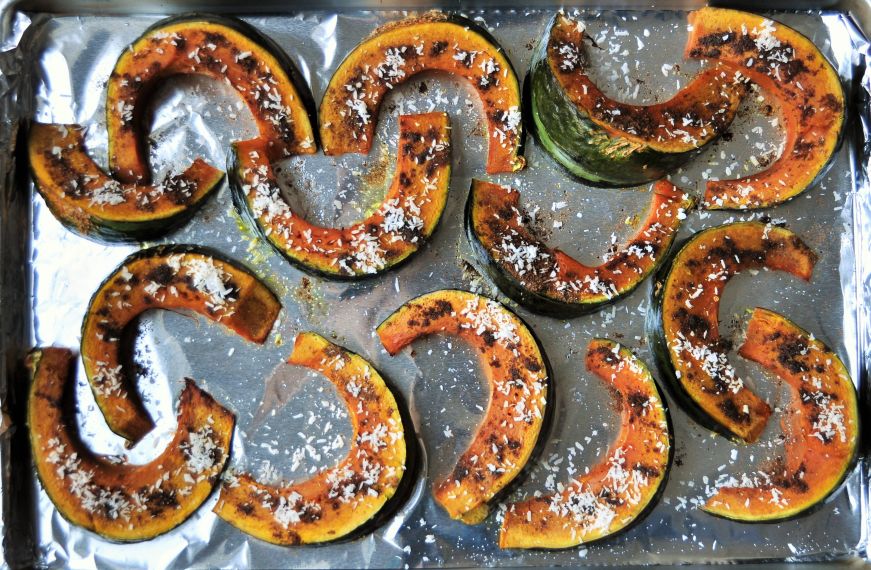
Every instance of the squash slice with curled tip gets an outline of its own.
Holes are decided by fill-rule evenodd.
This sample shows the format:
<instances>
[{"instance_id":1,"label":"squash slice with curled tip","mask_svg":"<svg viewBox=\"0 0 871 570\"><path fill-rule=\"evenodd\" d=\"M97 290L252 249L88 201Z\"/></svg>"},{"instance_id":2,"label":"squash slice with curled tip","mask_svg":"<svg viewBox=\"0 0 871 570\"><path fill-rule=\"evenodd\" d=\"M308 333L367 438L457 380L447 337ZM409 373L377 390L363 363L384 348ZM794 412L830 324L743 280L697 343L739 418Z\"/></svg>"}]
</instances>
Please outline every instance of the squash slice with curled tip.
<instances>
[{"instance_id":1,"label":"squash slice with curled tip","mask_svg":"<svg viewBox=\"0 0 871 570\"><path fill-rule=\"evenodd\" d=\"M175 435L164 451L150 463L139 465L130 464L119 458L95 454L81 442L76 422L75 383L72 379L74 356L70 350L58 348L43 348L32 351L27 361L32 381L28 406L28 421L33 458L42 486L60 514L70 522L112 540L129 542L147 540L173 529L186 520L208 498L217 482L229 456L235 417L189 380L181 394Z\"/></svg>"},{"instance_id":2,"label":"squash slice with curled tip","mask_svg":"<svg viewBox=\"0 0 871 570\"><path fill-rule=\"evenodd\" d=\"M434 484L434 497L452 518L471 524L481 522L489 513L491 504L504 494L539 450L549 419L547 400L551 375L544 351L532 332L519 317L497 302L473 293L456 290L439 290L410 300L383 321L376 330L385 348L392 356L415 340L426 335L442 333L459 336L477 350L490 390L490 401L482 421L468 448L464 451L450 475Z\"/></svg>"},{"instance_id":3,"label":"squash slice with curled tip","mask_svg":"<svg viewBox=\"0 0 871 570\"><path fill-rule=\"evenodd\" d=\"M175 245L153 247L132 254L103 282L91 299L82 327L81 352L85 370L94 396L111 430L134 443L151 430L154 425L123 365L122 338L126 328L144 312L154 309L194 312L220 324L249 341L263 343L270 331L282 306L276 297L255 275L238 265L205 248Z\"/></svg>"},{"instance_id":4,"label":"squash slice with curled tip","mask_svg":"<svg viewBox=\"0 0 871 570\"><path fill-rule=\"evenodd\" d=\"M323 374L333 383L346 404L353 429L352 442L347 456L336 466L322 471L310 478L284 487L262 484L249 474L237 474L223 484L219 501L214 510L222 519L256 538L280 545L312 544L349 538L371 529L382 522L399 500L404 499L413 477L407 472L407 452L413 452L413 443L407 446L403 420L393 394L375 368L362 357L332 343L315 333L303 332L297 336L289 363L309 368Z\"/></svg>"}]
</instances>

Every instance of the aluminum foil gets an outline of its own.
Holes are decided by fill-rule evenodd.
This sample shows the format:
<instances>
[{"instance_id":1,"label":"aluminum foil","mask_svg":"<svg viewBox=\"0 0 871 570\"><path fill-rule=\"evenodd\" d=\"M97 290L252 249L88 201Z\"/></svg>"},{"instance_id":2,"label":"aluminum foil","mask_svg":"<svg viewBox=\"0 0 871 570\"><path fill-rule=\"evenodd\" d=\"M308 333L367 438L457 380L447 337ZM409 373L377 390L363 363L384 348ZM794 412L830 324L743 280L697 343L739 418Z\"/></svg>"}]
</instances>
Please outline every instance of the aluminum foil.
<instances>
[{"instance_id":1,"label":"aluminum foil","mask_svg":"<svg viewBox=\"0 0 871 570\"><path fill-rule=\"evenodd\" d=\"M398 115L445 109L452 116L453 170L449 202L433 241L401 269L358 283L336 283L304 275L271 250L235 213L226 184L190 223L162 241L208 245L250 266L278 293L285 307L265 345L249 344L204 319L163 311L143 316L135 344L139 387L158 427L128 454L134 463L156 456L174 431L174 401L187 375L236 413L238 421L231 465L273 482L299 480L343 457L350 426L330 382L285 363L296 333L312 329L369 358L406 398L423 450L421 474L408 501L378 530L354 541L315 547L278 548L247 536L213 515L216 494L187 522L166 535L139 545L112 544L63 520L39 486L29 465L11 465L28 474L31 513L4 511L4 530L34 521L35 564L74 568L530 566L832 559L865 557L869 515L867 474L864 460L833 499L809 516L776 525L744 525L715 518L695 509L723 475L744 473L779 451L780 422L773 418L759 443L742 447L702 429L674 404L675 460L664 495L650 515L632 530L602 543L556 552L501 551L497 545L499 512L477 527L451 520L431 498L432 481L447 473L471 438L489 397L473 353L460 340L437 336L416 343L415 349L390 358L374 336L374 327L404 301L434 289L452 287L479 291L508 302L480 273L462 230L462 212L472 176L518 187L549 243L594 264L612 244L633 233L652 196L646 186L632 190L593 189L571 179L529 138L526 169L514 175L486 176L486 132L475 94L447 75L421 75L391 93L383 106L370 156L292 158L281 164L289 200L312 221L335 226L361 218L384 193L395 156ZM855 380L866 379L869 368L871 267L866 235L870 218L867 99L857 115L828 175L799 198L777 208L751 213L693 212L680 235L727 222L769 216L794 228L821 256L810 284L773 271L739 275L726 290L719 317L727 326L752 306L770 307L785 314L830 344L846 360ZM157 17L52 16L7 11L14 26L7 26L0 65L4 117L87 124L89 151L105 165L104 85L119 53ZM569 320L542 317L514 307L538 334L555 371L554 426L540 459L509 500L547 491L603 456L618 427L604 385L584 370L583 359L588 340L599 335L619 340L652 365L642 329L649 291L645 285L628 298L593 315ZM51 215L40 198L34 197L29 237L30 345L79 346L80 325L92 291L134 247L99 245L68 232ZM686 13L674 11L583 11L577 13L600 48L593 55L593 79L611 96L640 104L664 100L690 80L700 64L679 60L686 33ZM152 162L161 173L181 169L197 155L224 169L228 142L256 135L249 113L221 83L183 76L166 83L153 97ZM376 26L406 13L349 11L246 18L285 49L308 80L317 101L341 59ZM755 93L744 105L727 139L713 144L688 167L671 175L677 185L700 194L705 179L750 173L779 151L781 136L777 114L766 109L766 93ZM812 11L774 16L809 36L834 63L850 93L869 93L868 45L842 13ZM522 77L551 10L484 10L467 14L495 34ZM108 431L79 370L79 420L89 444L99 452L124 452L121 440ZM787 392L757 366L735 357L731 362L776 407ZM29 180L3 187L5 213L7 196L35 196ZM11 143L10 122L3 120L3 146Z\"/></svg>"}]
</instances>

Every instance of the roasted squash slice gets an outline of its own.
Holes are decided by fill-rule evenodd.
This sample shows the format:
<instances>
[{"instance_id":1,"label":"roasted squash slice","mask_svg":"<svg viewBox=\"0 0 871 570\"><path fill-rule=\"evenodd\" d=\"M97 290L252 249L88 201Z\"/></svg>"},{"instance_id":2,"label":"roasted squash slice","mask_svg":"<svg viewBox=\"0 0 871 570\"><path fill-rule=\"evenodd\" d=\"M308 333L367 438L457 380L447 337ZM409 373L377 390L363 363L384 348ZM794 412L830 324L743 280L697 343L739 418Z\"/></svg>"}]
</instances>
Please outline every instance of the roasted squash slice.
<instances>
[{"instance_id":1,"label":"roasted squash slice","mask_svg":"<svg viewBox=\"0 0 871 570\"><path fill-rule=\"evenodd\" d=\"M440 71L450 73L469 82L480 98L488 130L489 146L487 165L487 173L511 172L522 169L526 163L522 154L524 138L521 110L521 94L517 77L507 56L492 36L473 21L460 16L431 11L421 16L390 23L376 30L350 53L340 65L330 80L319 108L320 133L325 155L337 155L353 152L366 154L370 151L381 102L390 90L422 71Z\"/></svg>"},{"instance_id":2,"label":"roasted squash slice","mask_svg":"<svg viewBox=\"0 0 871 570\"><path fill-rule=\"evenodd\" d=\"M686 47L687 57L711 59L732 66L772 95L777 102L782 117L786 140L779 158L763 171L740 179L708 181L706 186L705 203L710 209L737 209L762 208L776 205L792 198L812 185L823 173L838 145L845 117L845 100L842 86L836 71L810 40L792 28L757 15L733 10L707 7L691 13L689 19L691 31Z\"/></svg>"},{"instance_id":3,"label":"roasted squash slice","mask_svg":"<svg viewBox=\"0 0 871 570\"><path fill-rule=\"evenodd\" d=\"M83 127L73 125L32 123L29 131L28 150L30 166L36 187L52 213L63 225L82 236L102 241L138 241L156 237L185 222L218 186L224 174L198 158L181 175L169 176L158 184L122 183L108 176L91 158L86 152Z\"/></svg>"},{"instance_id":4,"label":"roasted squash slice","mask_svg":"<svg viewBox=\"0 0 871 570\"><path fill-rule=\"evenodd\" d=\"M447 200L451 170L449 124L447 115L442 113L401 116L399 122L399 144L395 175L384 199L372 214L363 220L345 228L328 228L311 224L294 212L283 197L264 148L262 138L234 144L231 171L231 184L237 206L256 225L267 240L290 261L305 271L330 278L350 279L374 275L392 268L406 260L421 247L436 229Z\"/></svg>"},{"instance_id":5,"label":"roasted squash slice","mask_svg":"<svg viewBox=\"0 0 871 570\"><path fill-rule=\"evenodd\" d=\"M262 343L270 332L282 306L273 293L249 271L204 248L189 246L157 246L132 254L103 282L91 299L82 327L81 351L85 370L97 403L112 431L134 443L151 430L153 423L125 371L122 340L126 328L141 314L152 309L192 311L219 323L247 340Z\"/></svg>"},{"instance_id":6,"label":"roasted squash slice","mask_svg":"<svg viewBox=\"0 0 871 570\"><path fill-rule=\"evenodd\" d=\"M459 336L477 349L490 391L490 401L484 417L470 445L461 456L450 475L434 484L435 499L452 518L471 524L481 522L489 513L489 506L503 494L538 450L548 419L546 402L551 375L544 351L532 332L519 317L497 302L473 293L456 290L440 290L420 296L405 303L378 326L377 331L383 345L392 356L418 338L430 334L445 333Z\"/></svg>"},{"instance_id":7,"label":"roasted squash slice","mask_svg":"<svg viewBox=\"0 0 871 570\"><path fill-rule=\"evenodd\" d=\"M764 268L783 271L809 281L817 257L797 235L787 229L759 222L739 222L699 231L675 253L669 265L661 271L654 286L654 298L647 316L648 333L662 376L669 380L676 397L700 424L739 441L754 442L763 430L771 413L769 405L746 386L726 357L731 343L719 334L718 314L720 299L729 280L740 271Z\"/></svg>"},{"instance_id":8,"label":"roasted squash slice","mask_svg":"<svg viewBox=\"0 0 871 570\"><path fill-rule=\"evenodd\" d=\"M533 311L560 317L589 313L629 295L664 259L687 211L693 204L692 198L667 181L654 183L651 207L647 218L635 235L618 250L607 256L603 264L592 267L583 264L558 249L549 248L529 227L528 216L519 207L520 192L495 184L473 179L467 204L465 221L467 237L483 264L486 272L504 294Z\"/></svg>"},{"instance_id":9,"label":"roasted squash slice","mask_svg":"<svg viewBox=\"0 0 871 570\"><path fill-rule=\"evenodd\" d=\"M217 482L229 455L235 420L234 416L188 379L181 395L175 436L164 451L150 463L139 465L128 464L123 458L95 454L81 441L76 422L75 383L72 379L74 356L70 350L58 348L35 349L26 360L32 379L28 409L28 420L32 453L38 476L47 494L61 515L72 523L112 540L121 541L143 541L169 531L182 523L208 498Z\"/></svg>"},{"instance_id":10,"label":"roasted squash slice","mask_svg":"<svg viewBox=\"0 0 871 570\"><path fill-rule=\"evenodd\" d=\"M619 435L605 458L574 479L558 494L537 496L508 506L499 536L499 547L504 548L566 548L603 539L625 530L642 519L655 505L665 486L672 458L673 438L669 415L664 401L648 368L628 349L608 339L592 339L586 357L586 367L605 382L614 396L621 418Z\"/></svg>"},{"instance_id":11,"label":"roasted squash slice","mask_svg":"<svg viewBox=\"0 0 871 570\"><path fill-rule=\"evenodd\" d=\"M811 335L781 315L769 310L756 308L753 312L747 327L745 340L739 350L741 356L758 363L789 385L791 400L785 408L781 424L786 437L783 456L764 468L722 487L708 499L703 508L708 513L743 522L759 522L781 520L802 514L819 505L836 490L850 472L856 460L860 428L860 422L856 390L847 369L837 354Z\"/></svg>"},{"instance_id":12,"label":"roasted squash slice","mask_svg":"<svg viewBox=\"0 0 871 570\"><path fill-rule=\"evenodd\" d=\"M354 536L381 522L404 493L413 478L405 473L407 465L407 446L403 421L394 396L375 368L362 357L332 343L315 333L303 332L297 336L289 363L306 367L321 373L333 383L347 406L354 433L349 454L336 466L322 471L309 479L283 487L262 484L247 473L232 477L222 485L220 499L214 510L221 518L245 532L265 541L283 545L319 543ZM408 451L413 451L413 440Z\"/></svg>"},{"instance_id":13,"label":"roasted squash slice","mask_svg":"<svg viewBox=\"0 0 871 570\"><path fill-rule=\"evenodd\" d=\"M292 155L311 154L317 150L313 127L314 105L307 86L286 54L271 40L241 20L222 16L193 14L161 20L151 27L121 54L107 82L106 112L110 171L120 180L128 182L144 182L149 180L148 153L146 142L146 109L150 95L162 79L179 74L203 75L225 82L236 91L249 108L269 156L273 160Z\"/></svg>"},{"instance_id":14,"label":"roasted squash slice","mask_svg":"<svg viewBox=\"0 0 871 570\"><path fill-rule=\"evenodd\" d=\"M729 127L747 90L744 79L728 67L716 66L704 70L689 84L668 101L648 106L626 104L608 98L588 76L589 60L584 44L584 25L558 12L552 21L533 58L527 82L527 95L535 134L547 152L574 175L593 185L616 187L634 186L658 179L684 164Z\"/></svg>"}]
</instances>

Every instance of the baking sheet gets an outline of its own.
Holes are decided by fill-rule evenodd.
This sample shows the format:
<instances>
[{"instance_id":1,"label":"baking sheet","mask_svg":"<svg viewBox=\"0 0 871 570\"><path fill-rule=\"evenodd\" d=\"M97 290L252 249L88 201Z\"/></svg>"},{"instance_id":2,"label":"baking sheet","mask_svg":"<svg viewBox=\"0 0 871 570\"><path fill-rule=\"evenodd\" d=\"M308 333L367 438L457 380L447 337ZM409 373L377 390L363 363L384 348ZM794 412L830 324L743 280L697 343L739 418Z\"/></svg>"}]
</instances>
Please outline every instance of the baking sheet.
<instances>
[{"instance_id":1,"label":"baking sheet","mask_svg":"<svg viewBox=\"0 0 871 570\"><path fill-rule=\"evenodd\" d=\"M431 482L447 472L471 437L488 399L473 353L458 340L434 336L392 359L381 348L373 328L400 304L421 293L448 286L475 290L506 300L475 270L476 262L462 232L462 211L472 176L517 187L551 243L589 263L601 258L611 243L630 235L650 200L649 188L625 190L592 189L569 179L529 137L526 170L512 175L485 175L486 132L474 92L447 76L423 75L394 90L383 105L373 151L367 156L293 158L283 163L284 178L297 189L287 196L310 220L331 225L357 220L382 196L392 168L399 114L446 109L452 118L453 170L449 202L432 243L400 269L361 283L335 283L302 274L270 249L235 213L226 184L187 226L161 241L212 246L253 268L280 296L285 309L265 345L247 344L206 320L165 312L148 313L142 320L135 345L142 371L137 380L158 428L130 453L131 460L144 462L157 455L174 429L173 402L188 375L238 415L231 465L272 481L299 479L342 458L350 427L337 394L327 380L284 364L297 331L314 330L369 358L405 397L425 452L421 475L408 502L379 530L353 542L315 547L276 548L249 537L212 515L216 494L190 520L169 534L139 545L114 545L67 523L32 479L37 561L51 567L272 567L535 566L845 558L865 555L868 511L867 475L857 469L831 501L810 516L777 525L743 525L714 518L695 508L723 477L741 474L779 451L779 421L772 421L758 444L740 447L695 425L677 406L670 406L675 430L675 462L662 500L642 524L608 542L557 552L500 551L496 545L499 513L474 528L449 519L430 497ZM743 274L732 281L721 304L720 320L727 326L748 307L764 305L785 314L839 351L857 381L867 377L867 246L859 247L869 221L868 160L859 143L869 140L867 130L858 138L848 136L828 174L814 187L789 204L756 213L692 212L680 236L729 221L767 217L790 224L821 257L810 284L776 273ZM13 13L19 31L5 47L17 46L14 66L4 67L4 108L24 118L89 125L88 146L99 162L105 165L104 84L120 52L158 17L45 16ZM618 339L652 365L642 331L648 292L644 285L629 298L594 315L565 321L519 311L539 336L555 370L554 428L531 474L509 499L546 491L603 455L617 428L604 385L582 369L588 340L598 335ZM29 252L31 344L78 347L81 320L96 285L135 247L98 245L69 233L56 222L39 198L33 198ZM640 104L665 100L692 77L700 64L678 59L686 34L685 12L583 10L578 15L602 49L595 52L593 78L608 95ZM256 135L248 112L222 84L198 78L175 78L153 97L152 162L161 173L179 169L197 155L224 169L228 142ZM406 13L349 11L244 18L282 45L309 81L316 101L342 58L376 26ZM705 179L749 172L780 146L776 114L764 112L767 101L763 92L750 97L733 126L731 140L718 142L671 180L698 193ZM841 13L814 11L776 14L776 18L808 35L834 63L850 91L868 92L867 45ZM552 10L490 10L468 13L500 40L521 77ZM81 423L91 445L100 452L122 452L122 441L107 430L80 371L78 390ZM733 357L736 369L776 406L787 394L755 365ZM31 199L32 187L28 181L4 190ZM6 514L4 525L23 525L31 517Z\"/></svg>"}]
</instances>

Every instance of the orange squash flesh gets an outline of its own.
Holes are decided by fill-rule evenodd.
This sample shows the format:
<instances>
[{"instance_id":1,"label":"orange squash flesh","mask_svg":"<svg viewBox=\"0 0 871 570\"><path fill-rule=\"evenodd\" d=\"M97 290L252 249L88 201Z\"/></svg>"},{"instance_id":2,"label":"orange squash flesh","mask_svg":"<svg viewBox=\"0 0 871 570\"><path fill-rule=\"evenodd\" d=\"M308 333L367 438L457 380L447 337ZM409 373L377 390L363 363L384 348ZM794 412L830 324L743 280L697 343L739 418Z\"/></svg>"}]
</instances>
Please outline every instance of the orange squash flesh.
<instances>
[{"instance_id":1,"label":"orange squash flesh","mask_svg":"<svg viewBox=\"0 0 871 570\"><path fill-rule=\"evenodd\" d=\"M193 16L167 19L152 27L121 54L107 82L106 114L109 145L109 163L111 172L120 180L127 182L147 181L149 177L148 154L142 122L150 95L159 82L174 75L202 75L225 82L235 90L250 110L271 159L276 160L290 155L311 154L316 151L315 137L304 98L307 94L299 92L294 82L295 69L280 50L258 34L255 29L238 20L213 16Z\"/></svg>"},{"instance_id":2,"label":"orange squash flesh","mask_svg":"<svg viewBox=\"0 0 871 570\"><path fill-rule=\"evenodd\" d=\"M781 156L763 171L740 179L709 181L706 186L705 203L710 209L739 209L768 207L784 202L808 188L823 172L838 144L845 117L845 100L842 86L836 71L808 38L785 25L753 14L732 10L707 7L689 14L691 32L685 49L687 57L711 59L729 65L752 80L774 97L782 115L786 138Z\"/></svg>"},{"instance_id":3,"label":"orange squash flesh","mask_svg":"<svg viewBox=\"0 0 871 570\"><path fill-rule=\"evenodd\" d=\"M347 406L354 432L351 447L346 457L338 465L320 472L309 479L283 487L262 484L247 473L232 477L222 486L220 498L215 510L219 517L243 531L262 540L281 545L311 544L335 540L347 536L378 515L398 489L406 467L406 444L402 421L395 398L377 371L365 359L330 342L315 333L305 332L297 336L289 363L309 368L326 376L335 386Z\"/></svg>"},{"instance_id":4,"label":"orange squash flesh","mask_svg":"<svg viewBox=\"0 0 871 570\"><path fill-rule=\"evenodd\" d=\"M526 163L522 153L524 135L521 118L520 87L510 61L492 37L469 19L433 11L421 16L390 23L376 30L347 56L331 78L319 108L320 135L325 155L338 155L351 152L367 154L370 150L381 103L390 90L424 70L446 72L469 82L479 96L487 125L489 144L487 173L512 172L522 169Z\"/></svg>"},{"instance_id":5,"label":"orange squash flesh","mask_svg":"<svg viewBox=\"0 0 871 570\"><path fill-rule=\"evenodd\" d=\"M83 128L77 125L68 125L33 123L30 127L28 145L30 166L37 189L56 218L72 230L85 236L117 241L131 238L141 238L159 234L192 213L218 186L224 174L198 158L180 175L170 176L158 184L121 183L105 174L86 152Z\"/></svg>"},{"instance_id":6,"label":"orange squash flesh","mask_svg":"<svg viewBox=\"0 0 871 570\"><path fill-rule=\"evenodd\" d=\"M185 521L209 497L229 456L235 417L189 380L181 394L175 435L164 451L150 463L139 465L130 464L120 458L94 454L80 439L75 417L74 386L72 379L74 357L71 351L58 348L42 348L31 352L27 362L32 378L28 414L32 453L38 475L43 487L61 515L72 523L112 540L121 541L143 541L169 531Z\"/></svg>"},{"instance_id":7,"label":"orange squash flesh","mask_svg":"<svg viewBox=\"0 0 871 570\"><path fill-rule=\"evenodd\" d=\"M399 144L395 175L384 199L375 212L363 220L343 228L321 227L308 222L293 211L284 199L263 147L262 138L234 144L235 160L232 171L232 181L237 201L244 201L244 207L273 246L291 261L308 271L333 278L352 278L376 274L394 267L416 252L435 231L446 203L449 186L451 167L450 125L446 113L401 116L399 122Z\"/></svg>"},{"instance_id":8,"label":"orange squash flesh","mask_svg":"<svg viewBox=\"0 0 871 570\"><path fill-rule=\"evenodd\" d=\"M81 351L85 370L97 403L111 430L134 443L152 429L154 425L123 366L122 337L125 329L141 314L152 309L192 311L218 323L249 341L262 343L270 332L280 310L281 306L274 294L250 272L212 255L208 250L186 246L160 246L138 252L129 257L103 283L92 298L83 323Z\"/></svg>"},{"instance_id":9,"label":"orange squash flesh","mask_svg":"<svg viewBox=\"0 0 871 570\"><path fill-rule=\"evenodd\" d=\"M546 418L546 400L548 392L548 366L542 349L532 333L520 319L501 304L476 294L457 290L442 290L423 295L407 302L379 325L377 331L384 348L392 355L422 336L441 333L458 336L476 349L488 384L491 388L489 404L479 427L469 446L462 454L450 475L434 484L434 497L452 518L471 524L481 522L489 512L489 503L517 477L533 454Z\"/></svg>"},{"instance_id":10,"label":"orange squash flesh","mask_svg":"<svg viewBox=\"0 0 871 570\"><path fill-rule=\"evenodd\" d=\"M691 238L675 255L661 289L661 307L662 331L669 361L679 385L695 404L717 424L733 435L747 442L753 442L760 435L771 413L769 405L746 386L727 360L728 342L720 337L718 319L720 299L729 280L740 271L764 268L783 271L805 280L810 278L817 257L797 235L786 229L757 222L738 222L701 231Z\"/></svg>"},{"instance_id":11,"label":"orange squash flesh","mask_svg":"<svg viewBox=\"0 0 871 570\"><path fill-rule=\"evenodd\" d=\"M670 465L672 452L672 434L665 404L647 367L626 348L607 339L592 339L586 357L586 367L605 382L614 395L614 403L620 414L620 432L605 458L571 481L561 493L540 496L508 505L499 535L499 548L568 548L602 539L628 528L650 510L664 487Z\"/></svg>"},{"instance_id":12,"label":"orange squash flesh","mask_svg":"<svg viewBox=\"0 0 871 570\"><path fill-rule=\"evenodd\" d=\"M849 473L856 457L860 430L858 405L856 391L847 369L838 356L821 342L778 313L758 308L753 311L747 328L746 339L738 351L741 356L758 363L784 381L790 389L791 399L784 412L781 424L786 437L783 455L765 468L719 489L704 505L704 511L734 520L753 522L779 520L796 516L822 503L840 484Z\"/></svg>"}]
</instances>

